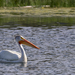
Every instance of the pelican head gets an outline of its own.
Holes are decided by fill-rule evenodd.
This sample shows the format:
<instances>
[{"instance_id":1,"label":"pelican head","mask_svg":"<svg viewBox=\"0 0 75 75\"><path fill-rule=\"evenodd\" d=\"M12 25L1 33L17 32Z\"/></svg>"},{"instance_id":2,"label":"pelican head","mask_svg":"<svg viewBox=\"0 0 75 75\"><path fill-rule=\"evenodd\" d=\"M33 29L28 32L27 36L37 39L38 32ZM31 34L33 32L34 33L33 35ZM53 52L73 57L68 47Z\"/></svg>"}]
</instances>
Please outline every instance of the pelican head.
<instances>
[{"instance_id":1,"label":"pelican head","mask_svg":"<svg viewBox=\"0 0 75 75\"><path fill-rule=\"evenodd\" d=\"M27 40L22 36L21 35L17 35L16 37L15 35L15 39L19 44L23 44L34 48L40 49L32 43Z\"/></svg>"}]
</instances>

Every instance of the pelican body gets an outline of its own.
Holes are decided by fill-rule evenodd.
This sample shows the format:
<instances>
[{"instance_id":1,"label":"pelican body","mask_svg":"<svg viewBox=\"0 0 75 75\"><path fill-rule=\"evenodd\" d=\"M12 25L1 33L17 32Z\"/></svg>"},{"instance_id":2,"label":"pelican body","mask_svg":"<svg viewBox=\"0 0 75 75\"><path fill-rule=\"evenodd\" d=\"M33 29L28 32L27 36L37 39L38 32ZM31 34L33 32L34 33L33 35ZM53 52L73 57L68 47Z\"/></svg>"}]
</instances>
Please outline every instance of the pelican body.
<instances>
[{"instance_id":1,"label":"pelican body","mask_svg":"<svg viewBox=\"0 0 75 75\"><path fill-rule=\"evenodd\" d=\"M21 53L14 51L8 50L4 50L0 52L0 62L18 62L16 63L21 62L26 62L27 64L27 57L24 49L22 45L22 44L35 48L39 49L39 48L24 38L22 36L18 35L14 37L16 38L15 39L18 45L21 52Z\"/></svg>"}]
</instances>

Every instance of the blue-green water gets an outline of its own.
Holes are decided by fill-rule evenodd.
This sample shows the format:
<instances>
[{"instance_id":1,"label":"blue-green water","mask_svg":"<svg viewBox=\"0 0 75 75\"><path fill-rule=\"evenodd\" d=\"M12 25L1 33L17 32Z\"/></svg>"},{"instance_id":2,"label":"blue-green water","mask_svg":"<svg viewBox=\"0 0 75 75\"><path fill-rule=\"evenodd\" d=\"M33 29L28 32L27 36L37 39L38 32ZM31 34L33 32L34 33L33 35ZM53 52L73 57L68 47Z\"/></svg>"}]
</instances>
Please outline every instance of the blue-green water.
<instances>
[{"instance_id":1,"label":"blue-green water","mask_svg":"<svg viewBox=\"0 0 75 75\"><path fill-rule=\"evenodd\" d=\"M1 21L0 28L0 51L8 49L10 50L14 50L20 52L18 47L15 41L14 40L14 35L19 34L25 37L25 38L33 43L39 47L40 47L40 50L35 49L30 47L24 46L25 50L26 48L26 53L28 58L27 67L23 66L25 65L21 63L18 64L14 63L0 63L0 75L74 75L75 73L75 28L74 17L72 21L70 17L69 20L71 20L71 22L67 21L65 21L67 18L64 20L64 18L62 18L63 20L62 20L58 18L56 19L57 18L53 19L56 21L49 22L50 19L49 18L43 19L38 18L39 22L35 19L31 21L31 18L13 18L7 18L1 17L0 23ZM47 22L46 19L48 19L49 20Z\"/></svg>"}]
</instances>

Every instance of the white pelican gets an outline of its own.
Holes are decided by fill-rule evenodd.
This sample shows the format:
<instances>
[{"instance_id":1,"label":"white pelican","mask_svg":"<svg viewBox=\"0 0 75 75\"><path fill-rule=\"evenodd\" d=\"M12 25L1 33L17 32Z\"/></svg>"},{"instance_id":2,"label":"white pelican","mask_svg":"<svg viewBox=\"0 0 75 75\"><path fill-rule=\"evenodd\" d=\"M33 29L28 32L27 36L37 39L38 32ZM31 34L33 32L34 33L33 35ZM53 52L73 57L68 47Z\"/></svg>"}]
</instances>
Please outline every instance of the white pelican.
<instances>
[{"instance_id":1,"label":"white pelican","mask_svg":"<svg viewBox=\"0 0 75 75\"><path fill-rule=\"evenodd\" d=\"M24 49L22 45L22 44L35 48L39 49L39 48L24 38L22 36L18 35L14 37L16 38L15 39L21 51L21 54L15 51L5 50L1 51L0 54L0 62L27 62L27 57Z\"/></svg>"}]
</instances>

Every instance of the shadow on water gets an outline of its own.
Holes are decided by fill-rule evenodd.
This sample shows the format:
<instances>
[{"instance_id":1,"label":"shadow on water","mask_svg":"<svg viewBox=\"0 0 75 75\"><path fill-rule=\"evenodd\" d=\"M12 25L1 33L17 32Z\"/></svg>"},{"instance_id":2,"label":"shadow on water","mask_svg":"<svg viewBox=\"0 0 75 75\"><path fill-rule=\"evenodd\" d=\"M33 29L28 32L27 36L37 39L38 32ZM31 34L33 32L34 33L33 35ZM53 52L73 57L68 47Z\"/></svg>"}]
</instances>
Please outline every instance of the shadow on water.
<instances>
[{"instance_id":1,"label":"shadow on water","mask_svg":"<svg viewBox=\"0 0 75 75\"><path fill-rule=\"evenodd\" d=\"M50 28L54 26L70 26L75 25L75 17L6 17L0 16L0 28L11 28L19 26L30 27L45 27Z\"/></svg>"},{"instance_id":2,"label":"shadow on water","mask_svg":"<svg viewBox=\"0 0 75 75\"><path fill-rule=\"evenodd\" d=\"M14 63L10 62L0 62L0 63L9 65L14 64L14 65L17 64L20 66L18 67L27 67L27 63L23 62L18 63L12 62Z\"/></svg>"}]
</instances>

